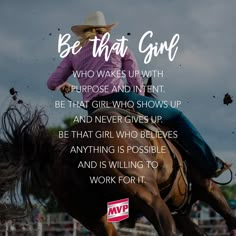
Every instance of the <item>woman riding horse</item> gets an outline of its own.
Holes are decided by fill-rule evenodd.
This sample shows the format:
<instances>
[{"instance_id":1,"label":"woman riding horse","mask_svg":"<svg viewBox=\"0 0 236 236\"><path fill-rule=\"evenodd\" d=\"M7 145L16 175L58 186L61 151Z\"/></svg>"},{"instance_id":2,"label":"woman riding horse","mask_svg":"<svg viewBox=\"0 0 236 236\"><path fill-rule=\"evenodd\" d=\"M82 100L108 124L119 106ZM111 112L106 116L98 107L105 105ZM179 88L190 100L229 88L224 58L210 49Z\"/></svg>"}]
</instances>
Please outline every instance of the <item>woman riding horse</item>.
<instances>
[{"instance_id":1,"label":"woman riding horse","mask_svg":"<svg viewBox=\"0 0 236 236\"><path fill-rule=\"evenodd\" d=\"M188 161L201 170L206 177L217 177L228 168L228 165L217 157L190 121L186 118L182 112L169 106L154 108L137 106L139 101L147 102L152 101L158 101L158 99L144 96L143 83L142 79L139 74L133 72L138 70L137 62L129 49L123 57L112 52L108 60L104 59L104 51L101 57L95 57L92 55L93 43L90 39L102 39L104 34L111 31L115 24L107 25L104 16L102 12L97 11L89 15L86 19L84 25L76 25L71 28L74 33L80 37L80 51L74 55L71 53L65 57L55 71L48 80L47 84L49 89L54 90L67 88L67 92L71 91L71 85L66 82L73 71L83 72L90 71L96 72L101 71L106 71L111 72L102 77L98 76L95 72L93 77L87 77L85 72L79 75L78 80L81 86L107 86L108 91L104 92L83 92L83 101L88 104L88 113L90 114L95 110L92 105L94 101L110 101L108 102L120 101L125 102L132 101L134 105L134 109L138 112L150 117L161 116L163 125L178 132L178 141L181 145L188 153ZM123 80L121 71L125 72L128 85L132 88L136 87L138 92L126 91L128 92L119 91L119 88L124 88L125 84ZM110 49L114 43L108 40L107 44ZM98 48L101 40L97 40ZM119 92L112 92L116 89Z\"/></svg>"}]
</instances>

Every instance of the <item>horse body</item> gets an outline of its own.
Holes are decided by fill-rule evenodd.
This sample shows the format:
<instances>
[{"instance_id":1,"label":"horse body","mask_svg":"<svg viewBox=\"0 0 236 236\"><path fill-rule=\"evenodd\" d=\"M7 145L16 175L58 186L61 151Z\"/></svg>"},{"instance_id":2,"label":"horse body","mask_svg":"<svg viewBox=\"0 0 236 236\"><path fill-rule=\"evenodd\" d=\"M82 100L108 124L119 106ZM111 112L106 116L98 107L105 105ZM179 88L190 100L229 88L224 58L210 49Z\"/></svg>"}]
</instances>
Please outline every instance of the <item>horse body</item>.
<instances>
[{"instance_id":1,"label":"horse body","mask_svg":"<svg viewBox=\"0 0 236 236\"><path fill-rule=\"evenodd\" d=\"M58 158L56 166L61 166L60 170L56 168L55 170L57 178L61 178L59 181L52 178L55 193L60 202L64 204L66 210L90 229L96 232L97 225L102 219L106 220L107 202L129 197L132 208L140 212L147 211L146 215L152 222L154 217L150 214L158 214L154 212L149 214L150 210L145 208L153 208L152 204L157 204L156 202L164 206L166 205L159 194L158 183L162 184L167 181L173 170L173 161L170 155L169 151L153 155L141 153L136 154L131 152L117 153L89 153L69 153L72 146L84 146L93 145L94 147L103 146L114 146L115 151L122 145L126 151L128 145L139 146L148 146L156 144L165 145L164 141L160 139L150 141L150 140L138 137L137 139L130 138L116 139L107 138L99 139L92 137L90 139L80 138L63 140L67 149L63 152L64 157ZM74 130L79 129L79 131L110 131L113 137L116 137L115 132L131 130L136 131L139 133L140 129L131 124L124 123L120 124L112 124L108 126L103 126L100 124L90 124L82 123L72 129ZM143 162L142 168L108 168L77 168L78 162L92 162L94 161L100 165L103 161L108 165L109 162L118 162L128 166L131 161L132 163ZM106 177L114 177L115 183L92 184L90 181L91 176L97 177L101 176ZM164 232L171 231L169 235L174 235L174 224L168 208L165 206L163 216L168 212L169 222L168 229L163 230ZM172 200L172 204L177 206L183 201L184 195L180 195ZM146 164L146 161L151 162L157 160L159 164L158 168L152 168ZM97 112L96 116L102 115L111 116L122 116L114 112L101 113ZM121 180L126 176L132 177L132 181L129 183L121 181L118 184L117 180ZM76 202L76 206L71 204L71 194ZM144 176L144 181L138 180L140 176ZM160 226L156 224L160 234ZM64 194L61 193L61 189L64 189ZM168 217L164 220L168 223ZM58 181L61 185L57 185Z\"/></svg>"},{"instance_id":2,"label":"horse body","mask_svg":"<svg viewBox=\"0 0 236 236\"><path fill-rule=\"evenodd\" d=\"M169 144L170 148L165 154L154 155L142 153L94 153L71 153L71 146L111 146L115 147L133 145L139 146L164 145L164 139L152 140L139 138L105 138L101 139L91 138L70 138L57 140L47 133L42 117L46 115L36 111L32 113L27 107L25 113L14 107L10 107L3 116L3 130L5 134L5 142L9 147L8 152L1 153L8 156L4 160L18 165L15 179L21 179L21 193L25 202L29 203L29 189L33 190L36 197L40 194L40 188L52 190L59 202L65 209L70 214L98 236L114 236L119 235L112 224L107 222L107 202L129 197L130 207L136 212L142 213L154 226L160 236L164 235L168 236L176 234L174 220L181 229L188 235L202 235L196 226L183 224L183 220L188 220L187 216L177 216L173 218L164 198L159 187L168 181L173 171L174 164L170 149L175 152L181 169L183 167L180 155L173 145ZM195 175L193 169L193 201L200 199L212 204L225 218L230 229L236 228L236 220L219 189L209 180L205 179L199 174ZM177 207L184 202L187 190L186 184L180 171L178 171L173 186L166 199L170 207ZM82 123L74 127L73 130L87 131L108 130L115 136L116 130L134 130L139 131L144 128L136 127L132 124L111 124L107 125ZM91 184L89 176L108 176L118 178L122 176L133 176L136 181L128 183L121 182L117 183ZM143 161L143 168L99 168L99 162L122 161L123 163ZM79 161L90 162L94 161L98 164L98 168L77 168ZM157 160L159 164L158 168L151 168L147 166L146 161L152 161ZM121 116L113 112L98 112L94 115L104 115L109 116L114 115ZM141 176L145 176L143 183L136 180ZM6 181L7 176L2 176ZM15 180L12 185L16 185Z\"/></svg>"}]
</instances>

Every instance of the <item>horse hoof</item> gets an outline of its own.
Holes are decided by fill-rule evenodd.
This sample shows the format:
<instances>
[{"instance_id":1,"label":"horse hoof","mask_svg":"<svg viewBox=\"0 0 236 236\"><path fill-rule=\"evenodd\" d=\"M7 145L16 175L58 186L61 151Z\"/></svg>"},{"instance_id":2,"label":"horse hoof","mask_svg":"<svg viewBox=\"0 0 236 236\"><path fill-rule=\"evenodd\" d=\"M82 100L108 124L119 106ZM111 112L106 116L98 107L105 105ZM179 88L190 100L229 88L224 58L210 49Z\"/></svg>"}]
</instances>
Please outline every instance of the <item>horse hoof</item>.
<instances>
[{"instance_id":1,"label":"horse hoof","mask_svg":"<svg viewBox=\"0 0 236 236\"><path fill-rule=\"evenodd\" d=\"M230 232L230 236L236 236L236 229L231 231Z\"/></svg>"}]
</instances>

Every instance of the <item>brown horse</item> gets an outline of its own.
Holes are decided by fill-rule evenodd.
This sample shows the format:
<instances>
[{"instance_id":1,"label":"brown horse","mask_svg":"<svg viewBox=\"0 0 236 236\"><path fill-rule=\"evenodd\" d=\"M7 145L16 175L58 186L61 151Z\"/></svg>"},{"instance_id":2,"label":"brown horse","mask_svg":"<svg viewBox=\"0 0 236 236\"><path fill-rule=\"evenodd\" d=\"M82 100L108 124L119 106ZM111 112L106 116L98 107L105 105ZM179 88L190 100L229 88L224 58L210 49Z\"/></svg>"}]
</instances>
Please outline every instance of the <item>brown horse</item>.
<instances>
[{"instance_id":1,"label":"brown horse","mask_svg":"<svg viewBox=\"0 0 236 236\"><path fill-rule=\"evenodd\" d=\"M4 114L2 120L2 126L4 138L1 142L1 162L15 167L15 175L9 189L14 198L14 189L20 181L21 194L26 205L30 204L29 194L33 192L35 197L40 198L41 193L47 191L53 191L59 203L70 214L98 236L115 236L119 234L112 224L107 222L107 202L124 198L129 198L131 214L142 213L153 225L160 236L164 235L168 236L176 234L175 222L184 235L204 235L188 216L178 214L173 217L169 209L177 209L185 203L188 190L184 176L184 167L180 154L172 144L162 138L142 138L139 132L144 131L144 127L138 127L131 123L124 122L124 116L116 112L100 110L94 113L91 117L117 117L123 122L106 125L94 122L82 122L72 128L69 132L69 136L61 139L55 138L46 131L45 112L36 110L33 112L26 106L20 109L12 105ZM210 205L223 216L229 229L233 232L236 227L236 220L220 190L211 180L205 178L190 165L188 173L192 182L192 193L191 204L198 199L204 201ZM151 147L155 145L166 146L166 152L157 153L133 152L128 152L128 147ZM136 131L138 137L116 138L116 131ZM110 162L119 163L127 167L130 163L142 163L140 167L108 168ZM90 182L92 177L106 177L106 182L102 184ZM109 136L98 139L95 134L99 131L109 131ZM147 164L158 160L158 168L153 168ZM90 136L84 137L77 135L77 131L82 133L91 132ZM178 168L174 176L175 180L171 181L175 164L178 163ZM73 147L86 148L91 151L74 151ZM80 168L85 163L95 163L95 166ZM108 151L99 152L101 147L113 147ZM7 179L7 170L0 177ZM131 182L124 182L124 177L130 178ZM174 186L167 191L169 183ZM126 152L118 151L121 146ZM173 152L178 159L173 159Z\"/></svg>"}]
</instances>

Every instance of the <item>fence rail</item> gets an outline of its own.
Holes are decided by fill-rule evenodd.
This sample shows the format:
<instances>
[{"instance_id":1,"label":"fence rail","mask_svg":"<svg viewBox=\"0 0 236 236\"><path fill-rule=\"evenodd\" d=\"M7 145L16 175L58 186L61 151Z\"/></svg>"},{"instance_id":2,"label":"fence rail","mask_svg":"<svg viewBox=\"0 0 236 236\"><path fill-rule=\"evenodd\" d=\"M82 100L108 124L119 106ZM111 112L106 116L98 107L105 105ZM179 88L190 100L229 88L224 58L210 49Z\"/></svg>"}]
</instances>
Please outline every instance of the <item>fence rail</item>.
<instances>
[{"instance_id":1,"label":"fence rail","mask_svg":"<svg viewBox=\"0 0 236 236\"><path fill-rule=\"evenodd\" d=\"M17 221L15 222L9 221L4 224L0 225L0 235L3 236L94 236L76 220L70 217L69 215L60 213L62 214L53 214L47 215L45 219L41 221L33 223L29 221ZM201 220L196 218L195 221L198 221L200 227L210 236L228 236L227 229L221 217L217 217ZM141 223L136 223L135 229L123 228L119 228L118 224L115 225L118 230L122 236L157 236L157 235L152 225L143 222ZM178 234L179 236L182 234Z\"/></svg>"}]
</instances>

